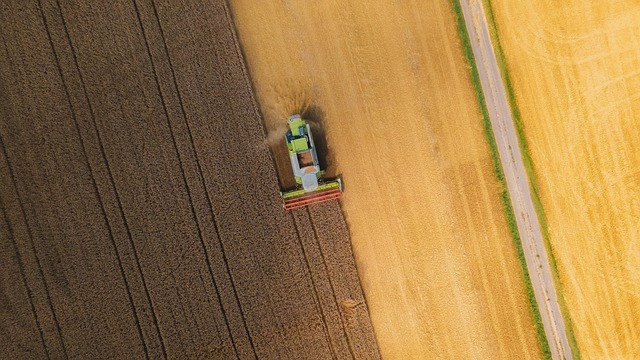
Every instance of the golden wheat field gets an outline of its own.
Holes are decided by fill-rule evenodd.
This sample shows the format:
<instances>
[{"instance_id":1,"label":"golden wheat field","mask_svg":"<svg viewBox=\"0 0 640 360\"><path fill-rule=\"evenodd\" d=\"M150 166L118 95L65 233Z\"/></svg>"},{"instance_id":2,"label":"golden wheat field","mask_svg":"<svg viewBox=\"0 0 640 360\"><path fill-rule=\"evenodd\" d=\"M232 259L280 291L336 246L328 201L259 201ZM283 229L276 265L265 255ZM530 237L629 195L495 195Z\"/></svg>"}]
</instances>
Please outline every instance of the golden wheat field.
<instances>
[{"instance_id":1,"label":"golden wheat field","mask_svg":"<svg viewBox=\"0 0 640 360\"><path fill-rule=\"evenodd\" d=\"M543 207L547 217L550 242L557 262L564 295L582 357L586 359L640 359L640 199L640 52L640 4L636 1L600 2L596 3L579 1L560 2L552 1L521 2L495 1L492 5L500 39L513 85L533 163Z\"/></svg>"},{"instance_id":2,"label":"golden wheat field","mask_svg":"<svg viewBox=\"0 0 640 360\"><path fill-rule=\"evenodd\" d=\"M279 142L289 114L301 111L310 121L322 123L330 152L329 173L341 174L346 186L342 204L350 229L356 262L382 356L387 359L533 359L541 357L520 269L499 196L500 187L494 172L478 106L458 35L450 1L412 2L269 1L232 0L231 9L272 145ZM286 152L274 145L273 149L282 183L287 185L288 163Z\"/></svg>"}]
</instances>

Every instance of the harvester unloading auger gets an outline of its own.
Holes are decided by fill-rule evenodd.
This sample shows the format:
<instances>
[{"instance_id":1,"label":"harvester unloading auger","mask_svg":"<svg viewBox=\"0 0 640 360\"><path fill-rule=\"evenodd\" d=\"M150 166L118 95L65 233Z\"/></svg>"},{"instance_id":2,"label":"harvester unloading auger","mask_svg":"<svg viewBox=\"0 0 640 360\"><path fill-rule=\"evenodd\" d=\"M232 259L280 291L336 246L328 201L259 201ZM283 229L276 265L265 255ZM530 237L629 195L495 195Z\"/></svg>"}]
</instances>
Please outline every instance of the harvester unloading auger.
<instances>
[{"instance_id":1,"label":"harvester unloading auger","mask_svg":"<svg viewBox=\"0 0 640 360\"><path fill-rule=\"evenodd\" d=\"M342 184L340 179L330 180L322 180L325 171L320 169L316 149L310 127L299 114L289 116L289 129L285 135L292 168L298 188L293 190L281 193L285 209L289 210L342 197Z\"/></svg>"}]
</instances>

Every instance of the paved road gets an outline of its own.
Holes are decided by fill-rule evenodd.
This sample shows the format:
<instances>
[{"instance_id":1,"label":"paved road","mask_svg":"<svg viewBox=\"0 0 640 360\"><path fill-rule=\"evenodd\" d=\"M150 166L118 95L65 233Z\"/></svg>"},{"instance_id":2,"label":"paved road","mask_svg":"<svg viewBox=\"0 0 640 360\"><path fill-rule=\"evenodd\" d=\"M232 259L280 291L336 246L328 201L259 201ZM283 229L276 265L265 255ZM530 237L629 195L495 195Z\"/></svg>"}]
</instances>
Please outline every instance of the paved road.
<instances>
[{"instance_id":1,"label":"paved road","mask_svg":"<svg viewBox=\"0 0 640 360\"><path fill-rule=\"evenodd\" d=\"M546 250L542 239L540 225L534 207L511 113L505 90L490 39L488 28L481 0L461 0L466 26L469 32L471 43L491 121L515 214L519 233L521 238L527 265L542 318L545 332L554 359L572 359L571 349L569 345L564 322L558 303Z\"/></svg>"}]
</instances>

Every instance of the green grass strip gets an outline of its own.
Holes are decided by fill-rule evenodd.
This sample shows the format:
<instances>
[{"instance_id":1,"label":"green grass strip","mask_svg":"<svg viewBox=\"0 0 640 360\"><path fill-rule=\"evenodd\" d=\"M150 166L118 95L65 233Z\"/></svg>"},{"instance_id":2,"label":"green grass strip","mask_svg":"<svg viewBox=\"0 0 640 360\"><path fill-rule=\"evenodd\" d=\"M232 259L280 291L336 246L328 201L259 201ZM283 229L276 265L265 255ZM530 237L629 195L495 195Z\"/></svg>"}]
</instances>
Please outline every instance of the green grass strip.
<instances>
[{"instance_id":1,"label":"green grass strip","mask_svg":"<svg viewBox=\"0 0 640 360\"><path fill-rule=\"evenodd\" d=\"M505 55L499 37L493 10L491 0L484 0L483 5L484 3L488 13L489 32L492 38L492 42L497 48L495 50L499 68L501 75L506 87L508 99L512 113L517 134L523 162L529 179L529 185L535 208L542 230L544 243L550 258L551 268L559 303L565 322L569 343L572 350L573 360L581 359L579 348L576 340L570 315L564 298L563 287L562 283L560 279L556 259L551 244L546 215L541 200L533 164L526 139L519 109L517 105L515 93L509 73Z\"/></svg>"},{"instance_id":2,"label":"green grass strip","mask_svg":"<svg viewBox=\"0 0 640 360\"><path fill-rule=\"evenodd\" d=\"M467 61L471 69L471 75L476 95L480 108L483 120L485 134L489 144L493 165L496 176L501 185L501 199L512 238L514 242L521 268L527 297L529 301L531 313L534 320L539 345L544 358L550 360L552 359L551 353L547 339L545 335L544 328L526 263L522 246L511 201L509 196L503 171L498 152L497 147L483 93L477 68L470 41L459 0L451 0L456 17L458 32Z\"/></svg>"}]
</instances>

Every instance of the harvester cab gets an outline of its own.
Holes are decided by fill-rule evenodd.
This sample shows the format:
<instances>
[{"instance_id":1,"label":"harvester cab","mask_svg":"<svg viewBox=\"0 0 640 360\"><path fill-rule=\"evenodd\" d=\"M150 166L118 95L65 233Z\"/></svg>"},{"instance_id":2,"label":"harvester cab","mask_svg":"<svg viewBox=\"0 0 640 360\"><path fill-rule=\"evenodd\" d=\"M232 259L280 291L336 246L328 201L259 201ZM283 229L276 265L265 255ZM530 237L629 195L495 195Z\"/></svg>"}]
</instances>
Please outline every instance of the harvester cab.
<instances>
[{"instance_id":1,"label":"harvester cab","mask_svg":"<svg viewBox=\"0 0 640 360\"><path fill-rule=\"evenodd\" d=\"M281 193L285 209L288 210L338 198L342 195L342 184L340 178L328 181L323 180L324 170L320 169L317 153L310 127L300 115L296 114L289 117L289 128L285 136L292 168L295 179L298 186L296 189Z\"/></svg>"}]
</instances>

